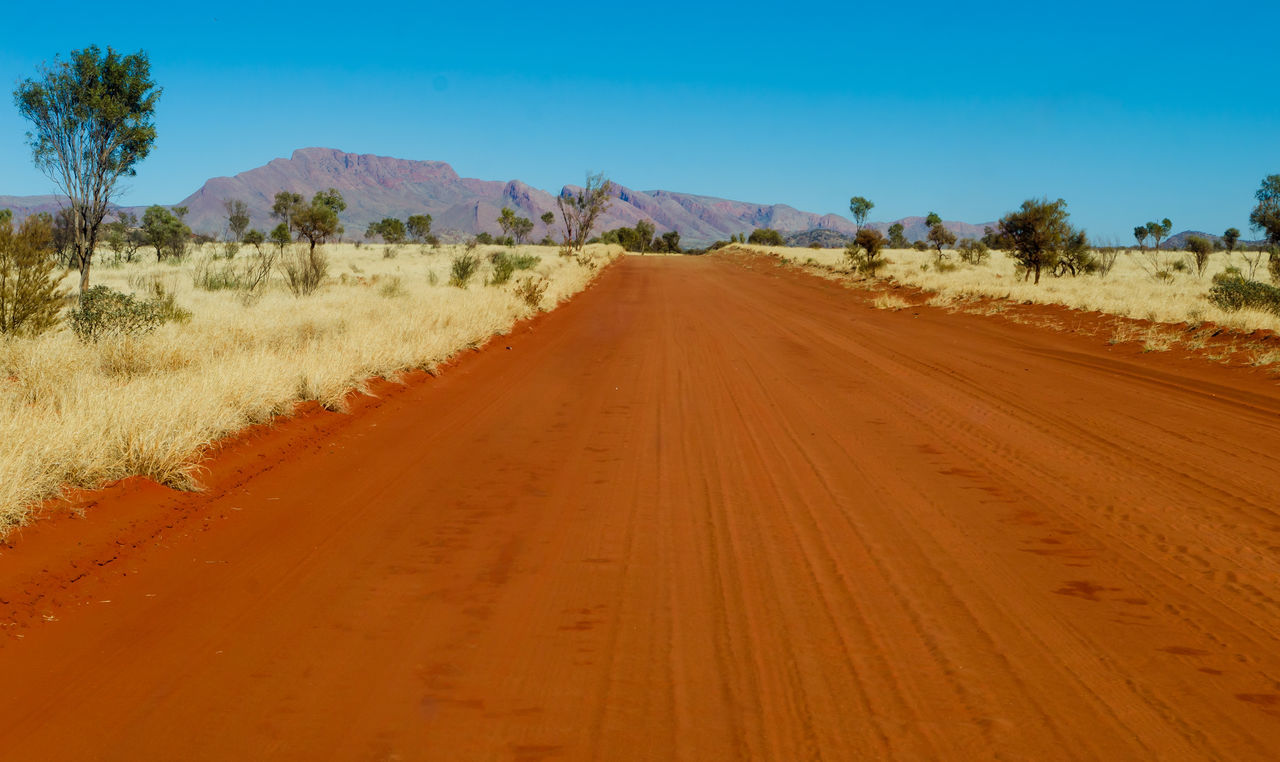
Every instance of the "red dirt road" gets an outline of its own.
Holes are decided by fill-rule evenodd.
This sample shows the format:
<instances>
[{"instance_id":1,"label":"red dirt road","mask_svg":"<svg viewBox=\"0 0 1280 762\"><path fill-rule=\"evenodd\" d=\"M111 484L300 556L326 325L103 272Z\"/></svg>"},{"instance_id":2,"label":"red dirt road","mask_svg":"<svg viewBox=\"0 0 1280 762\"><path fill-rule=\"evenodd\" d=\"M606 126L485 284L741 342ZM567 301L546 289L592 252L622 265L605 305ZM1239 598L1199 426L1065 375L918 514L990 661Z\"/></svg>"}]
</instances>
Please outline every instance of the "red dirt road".
<instances>
[{"instance_id":1,"label":"red dirt road","mask_svg":"<svg viewBox=\"0 0 1280 762\"><path fill-rule=\"evenodd\" d=\"M1275 759L1280 752L1280 416L1280 392L1261 374L1106 347L1093 340L942 310L874 311L862 294L760 262L707 258L626 258L572 304L461 363L439 379L419 382L352 416L314 415L231 449L213 463L208 494L177 494L143 484L116 490L80 520L47 521L0 552L0 758L13 760L380 759L421 760L847 760L881 758Z\"/></svg>"}]
</instances>

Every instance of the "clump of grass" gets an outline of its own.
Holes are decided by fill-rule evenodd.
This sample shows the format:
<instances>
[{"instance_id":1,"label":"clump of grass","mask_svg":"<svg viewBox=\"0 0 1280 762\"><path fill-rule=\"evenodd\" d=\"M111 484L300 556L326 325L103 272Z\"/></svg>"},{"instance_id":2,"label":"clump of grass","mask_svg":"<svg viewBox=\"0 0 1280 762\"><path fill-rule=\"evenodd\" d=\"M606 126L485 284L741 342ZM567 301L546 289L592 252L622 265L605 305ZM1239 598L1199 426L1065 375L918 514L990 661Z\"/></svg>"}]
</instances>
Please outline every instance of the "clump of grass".
<instances>
[{"instance_id":1,"label":"clump of grass","mask_svg":"<svg viewBox=\"0 0 1280 762\"><path fill-rule=\"evenodd\" d=\"M1202 349L1208 345L1208 339L1212 332L1207 330L1202 329L1193 331L1189 337L1184 340L1184 344L1188 349L1197 350Z\"/></svg>"},{"instance_id":2,"label":"clump of grass","mask_svg":"<svg viewBox=\"0 0 1280 762\"><path fill-rule=\"evenodd\" d=\"M1113 345L1134 341L1141 337L1142 331L1136 325L1129 323L1121 323L1115 327L1107 343Z\"/></svg>"},{"instance_id":3,"label":"clump of grass","mask_svg":"<svg viewBox=\"0 0 1280 762\"><path fill-rule=\"evenodd\" d=\"M1179 344L1177 333L1164 328L1153 326L1141 334L1143 352L1161 352L1168 351Z\"/></svg>"},{"instance_id":4,"label":"clump of grass","mask_svg":"<svg viewBox=\"0 0 1280 762\"><path fill-rule=\"evenodd\" d=\"M489 281L489 285L502 285L507 283L510 279L515 270L515 264L509 253L504 251L499 251L491 257L492 269L492 276Z\"/></svg>"},{"instance_id":5,"label":"clump of grass","mask_svg":"<svg viewBox=\"0 0 1280 762\"><path fill-rule=\"evenodd\" d=\"M451 263L449 285L464 289L478 270L480 263L479 256L469 251L453 258Z\"/></svg>"},{"instance_id":6,"label":"clump of grass","mask_svg":"<svg viewBox=\"0 0 1280 762\"><path fill-rule=\"evenodd\" d=\"M889 294L880 294L872 301L872 306L876 309L896 311L907 308L911 306L910 302L895 295Z\"/></svg>"},{"instance_id":7,"label":"clump of grass","mask_svg":"<svg viewBox=\"0 0 1280 762\"><path fill-rule=\"evenodd\" d=\"M550 282L545 277L527 277L519 280L513 288L513 293L527 305L537 310L541 309L542 301Z\"/></svg>"},{"instance_id":8,"label":"clump of grass","mask_svg":"<svg viewBox=\"0 0 1280 762\"><path fill-rule=\"evenodd\" d=\"M1280 350L1272 348L1262 348L1251 351L1249 357L1249 364L1255 367L1262 367L1274 365L1280 363Z\"/></svg>"},{"instance_id":9,"label":"clump of grass","mask_svg":"<svg viewBox=\"0 0 1280 762\"><path fill-rule=\"evenodd\" d=\"M403 284L402 279L398 276L391 276L380 282L378 286L378 291L379 295L385 298L396 298L405 296L407 292Z\"/></svg>"},{"instance_id":10,"label":"clump of grass","mask_svg":"<svg viewBox=\"0 0 1280 762\"><path fill-rule=\"evenodd\" d=\"M329 266L327 256L321 247L310 248L296 247L294 254L284 260L283 265L287 286L295 296L308 296L314 293L322 284L327 276Z\"/></svg>"}]
</instances>

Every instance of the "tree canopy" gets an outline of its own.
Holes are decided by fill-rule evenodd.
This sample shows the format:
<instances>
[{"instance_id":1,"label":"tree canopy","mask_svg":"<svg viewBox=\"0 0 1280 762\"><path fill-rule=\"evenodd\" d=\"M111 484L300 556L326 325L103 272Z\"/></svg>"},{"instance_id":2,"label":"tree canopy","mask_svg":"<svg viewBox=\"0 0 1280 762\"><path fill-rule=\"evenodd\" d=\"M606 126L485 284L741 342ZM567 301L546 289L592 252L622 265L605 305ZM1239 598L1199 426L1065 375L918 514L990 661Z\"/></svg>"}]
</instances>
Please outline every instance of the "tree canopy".
<instances>
[{"instance_id":1,"label":"tree canopy","mask_svg":"<svg viewBox=\"0 0 1280 762\"><path fill-rule=\"evenodd\" d=\"M556 200L565 230L565 246L575 250L581 250L590 236L590 233L598 219L610 206L613 184L601 173L587 173L585 186L576 192L566 188Z\"/></svg>"},{"instance_id":2,"label":"tree canopy","mask_svg":"<svg viewBox=\"0 0 1280 762\"><path fill-rule=\"evenodd\" d=\"M314 194L311 204L296 203L288 211L292 223L298 234L308 240L310 253L314 255L315 247L344 231L339 219L339 213L346 209L346 204L340 192L334 188Z\"/></svg>"},{"instance_id":3,"label":"tree canopy","mask_svg":"<svg viewBox=\"0 0 1280 762\"><path fill-rule=\"evenodd\" d=\"M38 76L20 82L13 94L20 115L33 125L27 137L35 166L51 179L67 199L73 222L72 258L80 271L80 292L88 290L92 258L100 228L121 177L135 176L137 164L148 156L155 140L154 110L162 90L151 80L149 59L143 51L123 56L108 46L105 55L96 45L72 51L67 61L55 59L54 64L42 66Z\"/></svg>"},{"instance_id":4,"label":"tree canopy","mask_svg":"<svg viewBox=\"0 0 1280 762\"><path fill-rule=\"evenodd\" d=\"M874 203L865 197L855 196L850 199L850 211L854 218L858 227L861 227L865 222L869 213L874 206Z\"/></svg>"},{"instance_id":5,"label":"tree canopy","mask_svg":"<svg viewBox=\"0 0 1280 762\"><path fill-rule=\"evenodd\" d=\"M403 243L408 235L405 223L396 218L387 217L377 222L370 223L366 230L365 236L368 238L381 237L385 243L393 246Z\"/></svg>"},{"instance_id":6,"label":"tree canopy","mask_svg":"<svg viewBox=\"0 0 1280 762\"><path fill-rule=\"evenodd\" d=\"M143 239L156 250L157 262L167 258L179 258L185 254L192 230L182 221L188 210L184 207L176 207L172 210L158 205L153 205L145 211L141 222Z\"/></svg>"},{"instance_id":7,"label":"tree canopy","mask_svg":"<svg viewBox=\"0 0 1280 762\"><path fill-rule=\"evenodd\" d=\"M1251 213L1249 218L1251 226L1256 230L1264 233L1268 242L1273 245L1280 245L1280 175L1270 175L1263 180L1259 189L1255 194L1257 204Z\"/></svg>"},{"instance_id":8,"label":"tree canopy","mask_svg":"<svg viewBox=\"0 0 1280 762\"><path fill-rule=\"evenodd\" d=\"M224 202L224 206L228 217L228 228L233 240L238 241L242 240L251 220L247 203L238 199L231 199Z\"/></svg>"},{"instance_id":9,"label":"tree canopy","mask_svg":"<svg viewBox=\"0 0 1280 762\"><path fill-rule=\"evenodd\" d=\"M432 216L428 214L409 215L406 224L406 231L410 239L418 243L426 243L431 235Z\"/></svg>"},{"instance_id":10,"label":"tree canopy","mask_svg":"<svg viewBox=\"0 0 1280 762\"><path fill-rule=\"evenodd\" d=\"M1034 282L1038 284L1043 268L1054 266L1062 253L1079 244L1085 244L1083 233L1069 225L1066 201L1059 199L1053 202L1032 199L1024 202L1019 210L1008 214L998 222L999 232L1009 248L1012 256L1024 268L1025 278L1034 275Z\"/></svg>"}]
</instances>

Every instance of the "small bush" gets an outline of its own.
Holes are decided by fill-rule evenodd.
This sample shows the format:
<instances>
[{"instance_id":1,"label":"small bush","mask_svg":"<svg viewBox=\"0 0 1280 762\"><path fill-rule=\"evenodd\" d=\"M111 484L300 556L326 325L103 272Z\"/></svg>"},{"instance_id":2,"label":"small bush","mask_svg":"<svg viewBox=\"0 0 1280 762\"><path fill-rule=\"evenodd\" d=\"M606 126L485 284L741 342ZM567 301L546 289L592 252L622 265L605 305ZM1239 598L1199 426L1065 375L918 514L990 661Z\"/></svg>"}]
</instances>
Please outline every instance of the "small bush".
<instances>
[{"instance_id":1,"label":"small bush","mask_svg":"<svg viewBox=\"0 0 1280 762\"><path fill-rule=\"evenodd\" d=\"M851 264L859 273L875 278L877 270L886 263L881 253L887 242L883 235L874 229L864 227L859 230L854 239L846 248L845 253Z\"/></svg>"},{"instance_id":2,"label":"small bush","mask_svg":"<svg viewBox=\"0 0 1280 762\"><path fill-rule=\"evenodd\" d=\"M1198 277L1202 277L1207 269L1211 253L1214 249L1213 243L1204 237L1192 235L1188 237L1185 243L1186 248L1189 254L1190 264L1195 270Z\"/></svg>"},{"instance_id":3,"label":"small bush","mask_svg":"<svg viewBox=\"0 0 1280 762\"><path fill-rule=\"evenodd\" d=\"M162 306L150 300L139 300L133 296L99 285L89 289L81 295L79 307L68 313L68 321L73 332L81 341L94 342L109 336L141 336L151 332L165 321Z\"/></svg>"},{"instance_id":4,"label":"small bush","mask_svg":"<svg viewBox=\"0 0 1280 762\"><path fill-rule=\"evenodd\" d=\"M540 256L529 254L511 254L510 258L514 265L516 271L529 270L537 266L542 261Z\"/></svg>"},{"instance_id":5,"label":"small bush","mask_svg":"<svg viewBox=\"0 0 1280 762\"><path fill-rule=\"evenodd\" d=\"M970 238L965 238L960 240L957 249L960 259L967 264L976 265L980 265L990 258L989 247L981 241Z\"/></svg>"},{"instance_id":6,"label":"small bush","mask_svg":"<svg viewBox=\"0 0 1280 762\"><path fill-rule=\"evenodd\" d=\"M465 288L480 266L480 257L473 253L465 253L452 259L449 284L456 287Z\"/></svg>"},{"instance_id":7,"label":"small bush","mask_svg":"<svg viewBox=\"0 0 1280 762\"><path fill-rule=\"evenodd\" d=\"M528 305L536 310L540 310L543 297L550 282L544 277L531 276L517 281L513 288L513 293Z\"/></svg>"},{"instance_id":8,"label":"small bush","mask_svg":"<svg viewBox=\"0 0 1280 762\"><path fill-rule=\"evenodd\" d=\"M315 292L323 282L328 273L328 258L319 248L310 249L299 247L295 254L283 262L287 285L294 296L306 296Z\"/></svg>"},{"instance_id":9,"label":"small bush","mask_svg":"<svg viewBox=\"0 0 1280 762\"><path fill-rule=\"evenodd\" d=\"M1104 247L1097 250L1096 255L1097 271L1100 276L1104 277L1108 275L1114 267L1119 255L1120 251L1119 247Z\"/></svg>"},{"instance_id":10,"label":"small bush","mask_svg":"<svg viewBox=\"0 0 1280 762\"><path fill-rule=\"evenodd\" d=\"M191 319L192 313L176 303L176 289L168 279L159 275L153 275L143 281L141 288L149 295L148 302L154 305L162 323L171 322L187 323Z\"/></svg>"},{"instance_id":11,"label":"small bush","mask_svg":"<svg viewBox=\"0 0 1280 762\"><path fill-rule=\"evenodd\" d=\"M378 291L379 295L385 298L396 298L406 296L407 292L403 285L401 278L397 276L393 276L378 284Z\"/></svg>"},{"instance_id":12,"label":"small bush","mask_svg":"<svg viewBox=\"0 0 1280 762\"><path fill-rule=\"evenodd\" d=\"M1226 311L1237 311L1246 308L1269 312L1280 315L1280 288L1260 282L1246 279L1234 267L1215 276L1207 298L1212 304Z\"/></svg>"},{"instance_id":13,"label":"small bush","mask_svg":"<svg viewBox=\"0 0 1280 762\"><path fill-rule=\"evenodd\" d=\"M52 255L54 251L52 225L46 216L30 215L15 233L9 214L0 216L0 334L16 334L37 335L56 325L64 296L58 287L65 274L56 274L56 264Z\"/></svg>"},{"instance_id":14,"label":"small bush","mask_svg":"<svg viewBox=\"0 0 1280 762\"><path fill-rule=\"evenodd\" d=\"M220 263L214 258L200 260L195 266L192 274L193 284L196 288L206 291L232 290L240 288L241 284L238 269L230 262Z\"/></svg>"},{"instance_id":15,"label":"small bush","mask_svg":"<svg viewBox=\"0 0 1280 762\"><path fill-rule=\"evenodd\" d=\"M491 259L493 271L492 277L489 281L490 285L499 285L506 284L510 279L515 270L515 265L511 256L508 252L502 251L493 255Z\"/></svg>"},{"instance_id":16,"label":"small bush","mask_svg":"<svg viewBox=\"0 0 1280 762\"><path fill-rule=\"evenodd\" d=\"M747 242L751 244L771 246L785 246L785 241L780 233L776 230L769 228L759 228L752 231L748 238Z\"/></svg>"}]
</instances>

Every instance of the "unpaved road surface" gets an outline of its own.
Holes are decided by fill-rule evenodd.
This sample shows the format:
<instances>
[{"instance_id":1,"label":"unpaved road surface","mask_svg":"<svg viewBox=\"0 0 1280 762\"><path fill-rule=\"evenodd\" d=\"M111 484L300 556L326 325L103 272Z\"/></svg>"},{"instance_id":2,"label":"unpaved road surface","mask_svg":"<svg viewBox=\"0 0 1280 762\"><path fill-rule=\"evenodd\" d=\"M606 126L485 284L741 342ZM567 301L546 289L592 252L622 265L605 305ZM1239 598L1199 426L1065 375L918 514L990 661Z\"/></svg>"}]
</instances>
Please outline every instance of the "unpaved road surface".
<instances>
[{"instance_id":1,"label":"unpaved road surface","mask_svg":"<svg viewBox=\"0 0 1280 762\"><path fill-rule=\"evenodd\" d=\"M628 257L568 307L353 416L315 414L233 448L212 463L207 494L180 494L139 483L115 489L82 518L43 522L0 553L0 758L13 760L378 759L423 760L1199 759L1275 759L1280 753L1280 394L1263 374L1131 350L1001 320L929 310L875 311L859 293L755 260Z\"/></svg>"}]
</instances>

